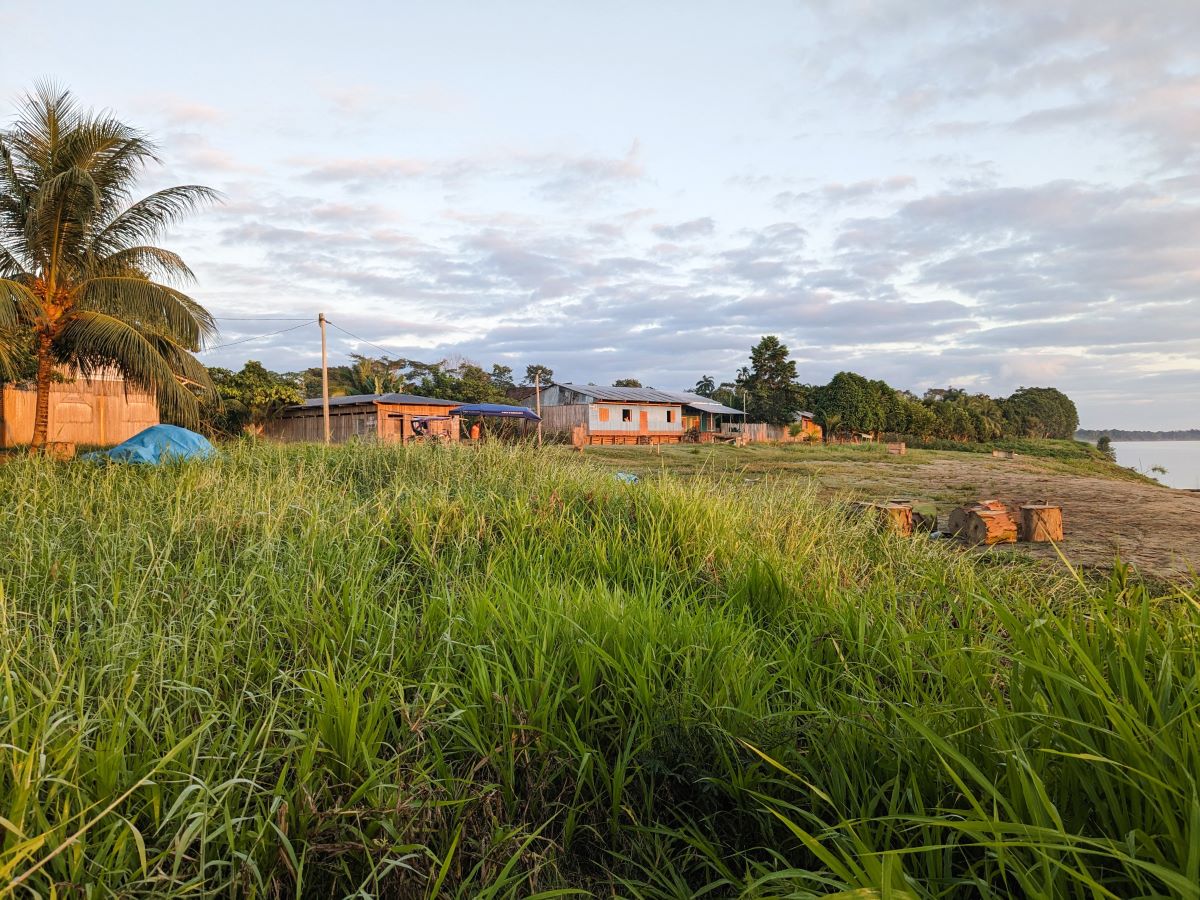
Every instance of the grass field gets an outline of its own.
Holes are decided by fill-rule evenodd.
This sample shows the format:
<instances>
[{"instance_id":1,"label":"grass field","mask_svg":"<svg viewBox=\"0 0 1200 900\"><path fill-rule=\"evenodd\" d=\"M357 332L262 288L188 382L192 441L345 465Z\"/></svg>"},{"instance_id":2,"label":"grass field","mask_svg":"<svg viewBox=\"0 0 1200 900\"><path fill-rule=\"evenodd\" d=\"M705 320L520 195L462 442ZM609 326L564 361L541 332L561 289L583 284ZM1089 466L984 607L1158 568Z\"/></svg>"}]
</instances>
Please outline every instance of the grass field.
<instances>
[{"instance_id":1,"label":"grass field","mask_svg":"<svg viewBox=\"0 0 1200 900\"><path fill-rule=\"evenodd\" d=\"M276 447L245 444L224 448L219 461L149 470L21 458L4 463L0 497L0 879L19 895L92 896L818 897L859 890L860 897L1200 897L1200 598L1183 588L1150 592L1119 567L1103 590L1032 564L983 565L942 542L905 540L872 531L803 480L663 477L627 485L587 458L507 448Z\"/></svg>"}]
</instances>

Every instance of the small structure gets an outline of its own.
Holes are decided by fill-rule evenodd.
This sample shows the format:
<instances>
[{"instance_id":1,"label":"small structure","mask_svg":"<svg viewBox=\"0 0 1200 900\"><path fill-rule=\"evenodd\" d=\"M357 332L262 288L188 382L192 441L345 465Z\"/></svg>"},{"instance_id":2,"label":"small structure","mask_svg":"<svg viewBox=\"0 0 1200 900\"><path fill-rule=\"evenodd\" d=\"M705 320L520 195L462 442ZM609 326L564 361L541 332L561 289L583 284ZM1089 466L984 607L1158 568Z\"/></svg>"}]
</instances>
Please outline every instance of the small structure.
<instances>
[{"instance_id":1,"label":"small structure","mask_svg":"<svg viewBox=\"0 0 1200 900\"><path fill-rule=\"evenodd\" d=\"M800 428L798 435L800 440L808 440L814 442L821 442L823 438L823 430L821 426L815 422L814 413L807 411L800 411L795 415L794 424L798 424Z\"/></svg>"},{"instance_id":2,"label":"small structure","mask_svg":"<svg viewBox=\"0 0 1200 900\"><path fill-rule=\"evenodd\" d=\"M907 450L905 442L889 442L887 445L887 452L891 455L906 455Z\"/></svg>"},{"instance_id":3,"label":"small structure","mask_svg":"<svg viewBox=\"0 0 1200 900\"><path fill-rule=\"evenodd\" d=\"M695 394L643 388L622 388L570 383L551 383L541 393L543 427L546 433L570 435L572 442L578 446L593 444L644 444L677 443L687 440L707 442L720 433L725 420L730 417L743 418L742 412Z\"/></svg>"},{"instance_id":4,"label":"small structure","mask_svg":"<svg viewBox=\"0 0 1200 900\"><path fill-rule=\"evenodd\" d=\"M541 422L541 417L528 407L493 403L476 403L474 404L464 404L450 409L450 415L460 417L474 417L478 419L493 418L501 421L520 422L523 436L529 422ZM483 435L480 422L476 421L470 428L469 437L471 441L478 441Z\"/></svg>"},{"instance_id":5,"label":"small structure","mask_svg":"<svg viewBox=\"0 0 1200 900\"><path fill-rule=\"evenodd\" d=\"M416 438L455 441L459 440L459 417L451 411L460 404L455 401L405 394L390 393L333 397L329 399L331 440L340 443L353 439L406 443ZM286 442L324 442L323 402L319 397L283 409L277 418L266 424L265 435Z\"/></svg>"},{"instance_id":6,"label":"small structure","mask_svg":"<svg viewBox=\"0 0 1200 900\"><path fill-rule=\"evenodd\" d=\"M48 442L62 444L109 446L118 444L160 421L155 394L133 387L117 373L108 372L51 383L49 397ZM11 384L0 387L0 449L31 444L36 406L36 390Z\"/></svg>"}]
</instances>

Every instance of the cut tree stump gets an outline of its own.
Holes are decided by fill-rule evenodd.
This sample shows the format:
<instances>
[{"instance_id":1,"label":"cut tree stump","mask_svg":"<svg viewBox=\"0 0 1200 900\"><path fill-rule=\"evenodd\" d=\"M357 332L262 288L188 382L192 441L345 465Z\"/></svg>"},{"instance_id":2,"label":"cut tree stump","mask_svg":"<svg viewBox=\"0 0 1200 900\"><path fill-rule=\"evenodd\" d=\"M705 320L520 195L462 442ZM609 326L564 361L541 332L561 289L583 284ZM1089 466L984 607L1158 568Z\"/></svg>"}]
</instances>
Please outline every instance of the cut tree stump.
<instances>
[{"instance_id":1,"label":"cut tree stump","mask_svg":"<svg viewBox=\"0 0 1200 900\"><path fill-rule=\"evenodd\" d=\"M1060 506L1038 503L1030 503L1021 506L1021 540L1032 542L1061 542L1063 538L1063 520Z\"/></svg>"},{"instance_id":2,"label":"cut tree stump","mask_svg":"<svg viewBox=\"0 0 1200 900\"><path fill-rule=\"evenodd\" d=\"M914 519L912 506L905 503L888 502L886 503L861 503L856 505L863 514L873 518L877 522L883 526L903 536L911 536L914 528Z\"/></svg>"},{"instance_id":3,"label":"cut tree stump","mask_svg":"<svg viewBox=\"0 0 1200 900\"><path fill-rule=\"evenodd\" d=\"M973 544L993 545L999 543L1015 543L1018 535L1017 524L1006 510L976 509L969 513L967 524L963 535L967 541Z\"/></svg>"},{"instance_id":4,"label":"cut tree stump","mask_svg":"<svg viewBox=\"0 0 1200 900\"><path fill-rule=\"evenodd\" d=\"M937 505L931 501L923 500L916 498L890 498L886 503L906 505L912 509L912 515L914 531L921 531L932 532L937 530Z\"/></svg>"},{"instance_id":5,"label":"cut tree stump","mask_svg":"<svg viewBox=\"0 0 1200 900\"><path fill-rule=\"evenodd\" d=\"M1003 504L996 500L984 500L971 505L957 508L950 512L947 530L949 534L964 536L972 512L980 510L1006 512Z\"/></svg>"}]
</instances>

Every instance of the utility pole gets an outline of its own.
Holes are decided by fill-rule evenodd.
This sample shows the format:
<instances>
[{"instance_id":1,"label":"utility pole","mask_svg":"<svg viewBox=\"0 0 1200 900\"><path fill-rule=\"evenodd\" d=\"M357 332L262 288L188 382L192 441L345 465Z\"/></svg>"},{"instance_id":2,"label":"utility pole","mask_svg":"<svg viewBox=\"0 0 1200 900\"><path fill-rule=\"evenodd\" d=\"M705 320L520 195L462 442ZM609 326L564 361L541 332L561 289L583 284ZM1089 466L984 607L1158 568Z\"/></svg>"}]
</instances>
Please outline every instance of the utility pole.
<instances>
[{"instance_id":1,"label":"utility pole","mask_svg":"<svg viewBox=\"0 0 1200 900\"><path fill-rule=\"evenodd\" d=\"M541 417L542 409L540 395L540 371L535 373L535 392L536 412L539 418L537 425L537 440L539 449L542 445L542 439L543 433Z\"/></svg>"},{"instance_id":2,"label":"utility pole","mask_svg":"<svg viewBox=\"0 0 1200 900\"><path fill-rule=\"evenodd\" d=\"M324 441L327 445L331 443L331 434L327 357L326 316L322 311L318 318L321 335L322 398L324 437Z\"/></svg>"}]
</instances>

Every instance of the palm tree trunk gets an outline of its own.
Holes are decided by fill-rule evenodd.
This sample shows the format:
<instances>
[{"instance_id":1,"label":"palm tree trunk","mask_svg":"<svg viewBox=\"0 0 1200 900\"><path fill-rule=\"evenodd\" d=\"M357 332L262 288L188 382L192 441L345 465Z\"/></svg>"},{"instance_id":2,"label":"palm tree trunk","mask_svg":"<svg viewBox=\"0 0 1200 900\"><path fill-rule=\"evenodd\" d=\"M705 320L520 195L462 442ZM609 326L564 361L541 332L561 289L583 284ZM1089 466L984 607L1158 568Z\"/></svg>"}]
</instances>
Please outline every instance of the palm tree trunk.
<instances>
[{"instance_id":1,"label":"palm tree trunk","mask_svg":"<svg viewBox=\"0 0 1200 900\"><path fill-rule=\"evenodd\" d=\"M50 393L53 371L52 342L51 336L44 332L39 332L37 340L37 350L36 399L33 434L31 444L31 450L36 451L41 450L47 443Z\"/></svg>"}]
</instances>

